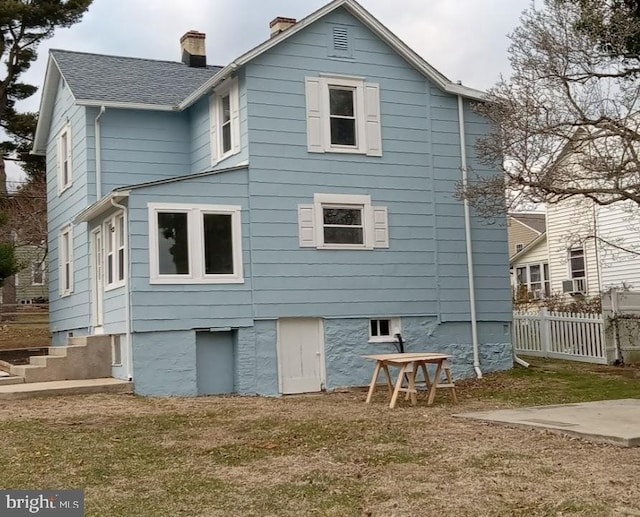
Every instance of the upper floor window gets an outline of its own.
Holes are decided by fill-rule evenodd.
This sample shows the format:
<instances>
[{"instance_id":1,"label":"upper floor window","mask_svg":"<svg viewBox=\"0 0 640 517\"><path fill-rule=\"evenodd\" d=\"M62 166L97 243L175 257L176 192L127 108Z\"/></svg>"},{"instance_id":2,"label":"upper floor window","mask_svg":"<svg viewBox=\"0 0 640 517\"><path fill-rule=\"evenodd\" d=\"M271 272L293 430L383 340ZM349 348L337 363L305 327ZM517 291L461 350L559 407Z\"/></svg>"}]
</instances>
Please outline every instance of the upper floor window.
<instances>
[{"instance_id":1,"label":"upper floor window","mask_svg":"<svg viewBox=\"0 0 640 517\"><path fill-rule=\"evenodd\" d=\"M524 243L519 243L515 244L515 252L518 253L524 249Z\"/></svg>"},{"instance_id":2,"label":"upper floor window","mask_svg":"<svg viewBox=\"0 0 640 517\"><path fill-rule=\"evenodd\" d=\"M60 296L65 296L70 295L73 291L73 241L72 226L66 226L60 231L58 245L59 273L59 290Z\"/></svg>"},{"instance_id":3,"label":"upper floor window","mask_svg":"<svg viewBox=\"0 0 640 517\"><path fill-rule=\"evenodd\" d=\"M322 194L314 194L314 204L298 205L299 237L301 247L315 247L325 249L361 249L388 248L388 234L387 211L386 207L372 207L370 196L366 195Z\"/></svg>"},{"instance_id":4,"label":"upper floor window","mask_svg":"<svg viewBox=\"0 0 640 517\"><path fill-rule=\"evenodd\" d=\"M212 163L214 164L240 151L239 103L239 91L237 78L226 82L219 88L213 94L210 101L210 117L211 147Z\"/></svg>"},{"instance_id":5,"label":"upper floor window","mask_svg":"<svg viewBox=\"0 0 640 517\"><path fill-rule=\"evenodd\" d=\"M376 156L382 156L379 85L365 82L364 78L322 74L318 77L306 77L307 138L308 151L321 153L330 152L355 153Z\"/></svg>"},{"instance_id":6,"label":"upper floor window","mask_svg":"<svg viewBox=\"0 0 640 517\"><path fill-rule=\"evenodd\" d=\"M120 213L109 219L104 223L105 235L105 249L106 259L105 278L106 288L118 287L124 285L125 273L125 259L124 255L125 249L125 239L124 214Z\"/></svg>"},{"instance_id":7,"label":"upper floor window","mask_svg":"<svg viewBox=\"0 0 640 517\"><path fill-rule=\"evenodd\" d=\"M44 260L38 260L31 263L31 281L32 285L37 286L44 285L45 281L46 269L46 264Z\"/></svg>"},{"instance_id":8,"label":"upper floor window","mask_svg":"<svg viewBox=\"0 0 640 517\"><path fill-rule=\"evenodd\" d=\"M149 204L149 219L151 283L243 283L241 239L241 206L166 204Z\"/></svg>"},{"instance_id":9,"label":"upper floor window","mask_svg":"<svg viewBox=\"0 0 640 517\"><path fill-rule=\"evenodd\" d=\"M586 268L584 248L580 247L580 248L569 249L569 274L573 284L571 289L575 292L586 292Z\"/></svg>"},{"instance_id":10,"label":"upper floor window","mask_svg":"<svg viewBox=\"0 0 640 517\"><path fill-rule=\"evenodd\" d=\"M59 194L70 187L72 183L72 156L71 133L71 129L68 123L61 131L58 136L57 143L57 163L58 175L57 173L58 191Z\"/></svg>"}]
</instances>

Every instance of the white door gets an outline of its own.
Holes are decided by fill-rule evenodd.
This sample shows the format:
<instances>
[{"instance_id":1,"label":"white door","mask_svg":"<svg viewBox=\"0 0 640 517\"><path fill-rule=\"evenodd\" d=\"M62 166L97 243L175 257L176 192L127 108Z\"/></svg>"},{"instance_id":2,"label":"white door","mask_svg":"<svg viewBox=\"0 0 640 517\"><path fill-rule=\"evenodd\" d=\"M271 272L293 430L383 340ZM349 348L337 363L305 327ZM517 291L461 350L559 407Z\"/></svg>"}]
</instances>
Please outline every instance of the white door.
<instances>
[{"instance_id":1,"label":"white door","mask_svg":"<svg viewBox=\"0 0 640 517\"><path fill-rule=\"evenodd\" d=\"M103 324L103 280L104 276L103 269L103 246L101 229L97 228L92 233L92 260L93 264L92 301L92 316L94 328L94 333L101 333Z\"/></svg>"},{"instance_id":2,"label":"white door","mask_svg":"<svg viewBox=\"0 0 640 517\"><path fill-rule=\"evenodd\" d=\"M278 357L281 394L287 394L316 392L321 391L323 382L324 371L323 362L323 325L321 319L313 318L287 318L278 320Z\"/></svg>"}]
</instances>

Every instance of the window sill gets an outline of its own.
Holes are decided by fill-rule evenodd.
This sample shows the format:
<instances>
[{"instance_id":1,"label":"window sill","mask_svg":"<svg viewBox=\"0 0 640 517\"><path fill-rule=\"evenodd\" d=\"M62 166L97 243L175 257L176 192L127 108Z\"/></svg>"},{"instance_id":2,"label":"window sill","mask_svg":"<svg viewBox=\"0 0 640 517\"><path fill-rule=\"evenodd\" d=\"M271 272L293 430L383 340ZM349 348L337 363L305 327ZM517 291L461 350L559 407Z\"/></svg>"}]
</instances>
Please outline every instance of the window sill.
<instances>
[{"instance_id":1,"label":"window sill","mask_svg":"<svg viewBox=\"0 0 640 517\"><path fill-rule=\"evenodd\" d=\"M368 343L375 344L380 344L382 343L387 344L392 343L390 344L397 343L397 341L394 337L390 336L386 337L385 335L385 337L375 338L370 337L368 341Z\"/></svg>"},{"instance_id":2,"label":"window sill","mask_svg":"<svg viewBox=\"0 0 640 517\"><path fill-rule=\"evenodd\" d=\"M69 184L63 187L58 189L58 196L60 196L65 192L71 188L72 184L72 183Z\"/></svg>"},{"instance_id":3,"label":"window sill","mask_svg":"<svg viewBox=\"0 0 640 517\"><path fill-rule=\"evenodd\" d=\"M105 285L104 290L104 292L114 291L115 290L121 288L125 286L125 284L124 282L121 282L112 284L108 285Z\"/></svg>"},{"instance_id":4,"label":"window sill","mask_svg":"<svg viewBox=\"0 0 640 517\"><path fill-rule=\"evenodd\" d=\"M73 291L67 291L69 292L64 292L60 294L60 298L65 298L71 296L71 293L72 295Z\"/></svg>"},{"instance_id":5,"label":"window sill","mask_svg":"<svg viewBox=\"0 0 640 517\"><path fill-rule=\"evenodd\" d=\"M225 278L150 278L150 284L155 285L187 285L210 284L244 284L244 278L230 278Z\"/></svg>"}]
</instances>

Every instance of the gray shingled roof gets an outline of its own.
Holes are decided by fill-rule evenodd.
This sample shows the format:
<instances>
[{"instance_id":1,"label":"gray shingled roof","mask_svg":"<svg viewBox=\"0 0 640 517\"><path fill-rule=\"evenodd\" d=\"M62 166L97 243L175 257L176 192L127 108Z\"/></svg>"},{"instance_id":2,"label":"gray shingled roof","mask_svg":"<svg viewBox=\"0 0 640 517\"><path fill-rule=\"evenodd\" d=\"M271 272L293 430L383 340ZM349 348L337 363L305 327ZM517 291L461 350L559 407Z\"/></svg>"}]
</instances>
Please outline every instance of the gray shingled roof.
<instances>
[{"instance_id":1,"label":"gray shingled roof","mask_svg":"<svg viewBox=\"0 0 640 517\"><path fill-rule=\"evenodd\" d=\"M546 230L546 218L545 214L535 214L529 213L527 214L511 213L511 217L518 220L524 224L532 228L540 233L544 233Z\"/></svg>"},{"instance_id":2,"label":"gray shingled roof","mask_svg":"<svg viewBox=\"0 0 640 517\"><path fill-rule=\"evenodd\" d=\"M202 68L190 67L180 62L165 61L104 55L60 50L50 50L64 78L76 99L87 100L166 105L176 106L189 95L219 71L223 67L213 66Z\"/></svg>"}]
</instances>

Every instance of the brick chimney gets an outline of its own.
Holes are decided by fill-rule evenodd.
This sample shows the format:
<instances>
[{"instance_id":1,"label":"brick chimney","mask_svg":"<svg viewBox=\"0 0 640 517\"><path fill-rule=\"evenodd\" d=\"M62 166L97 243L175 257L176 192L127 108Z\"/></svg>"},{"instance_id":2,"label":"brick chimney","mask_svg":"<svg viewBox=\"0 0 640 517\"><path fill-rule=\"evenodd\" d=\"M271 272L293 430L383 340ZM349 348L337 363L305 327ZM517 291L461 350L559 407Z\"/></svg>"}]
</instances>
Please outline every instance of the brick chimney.
<instances>
[{"instance_id":1,"label":"brick chimney","mask_svg":"<svg viewBox=\"0 0 640 517\"><path fill-rule=\"evenodd\" d=\"M271 37L277 36L277 35L295 25L297 19L291 18L281 17L277 17L271 21L269 25L271 33Z\"/></svg>"},{"instance_id":2,"label":"brick chimney","mask_svg":"<svg viewBox=\"0 0 640 517\"><path fill-rule=\"evenodd\" d=\"M205 34L194 30L186 32L180 39L181 51L181 59L183 63L191 67L199 67L201 68L206 66Z\"/></svg>"}]
</instances>

